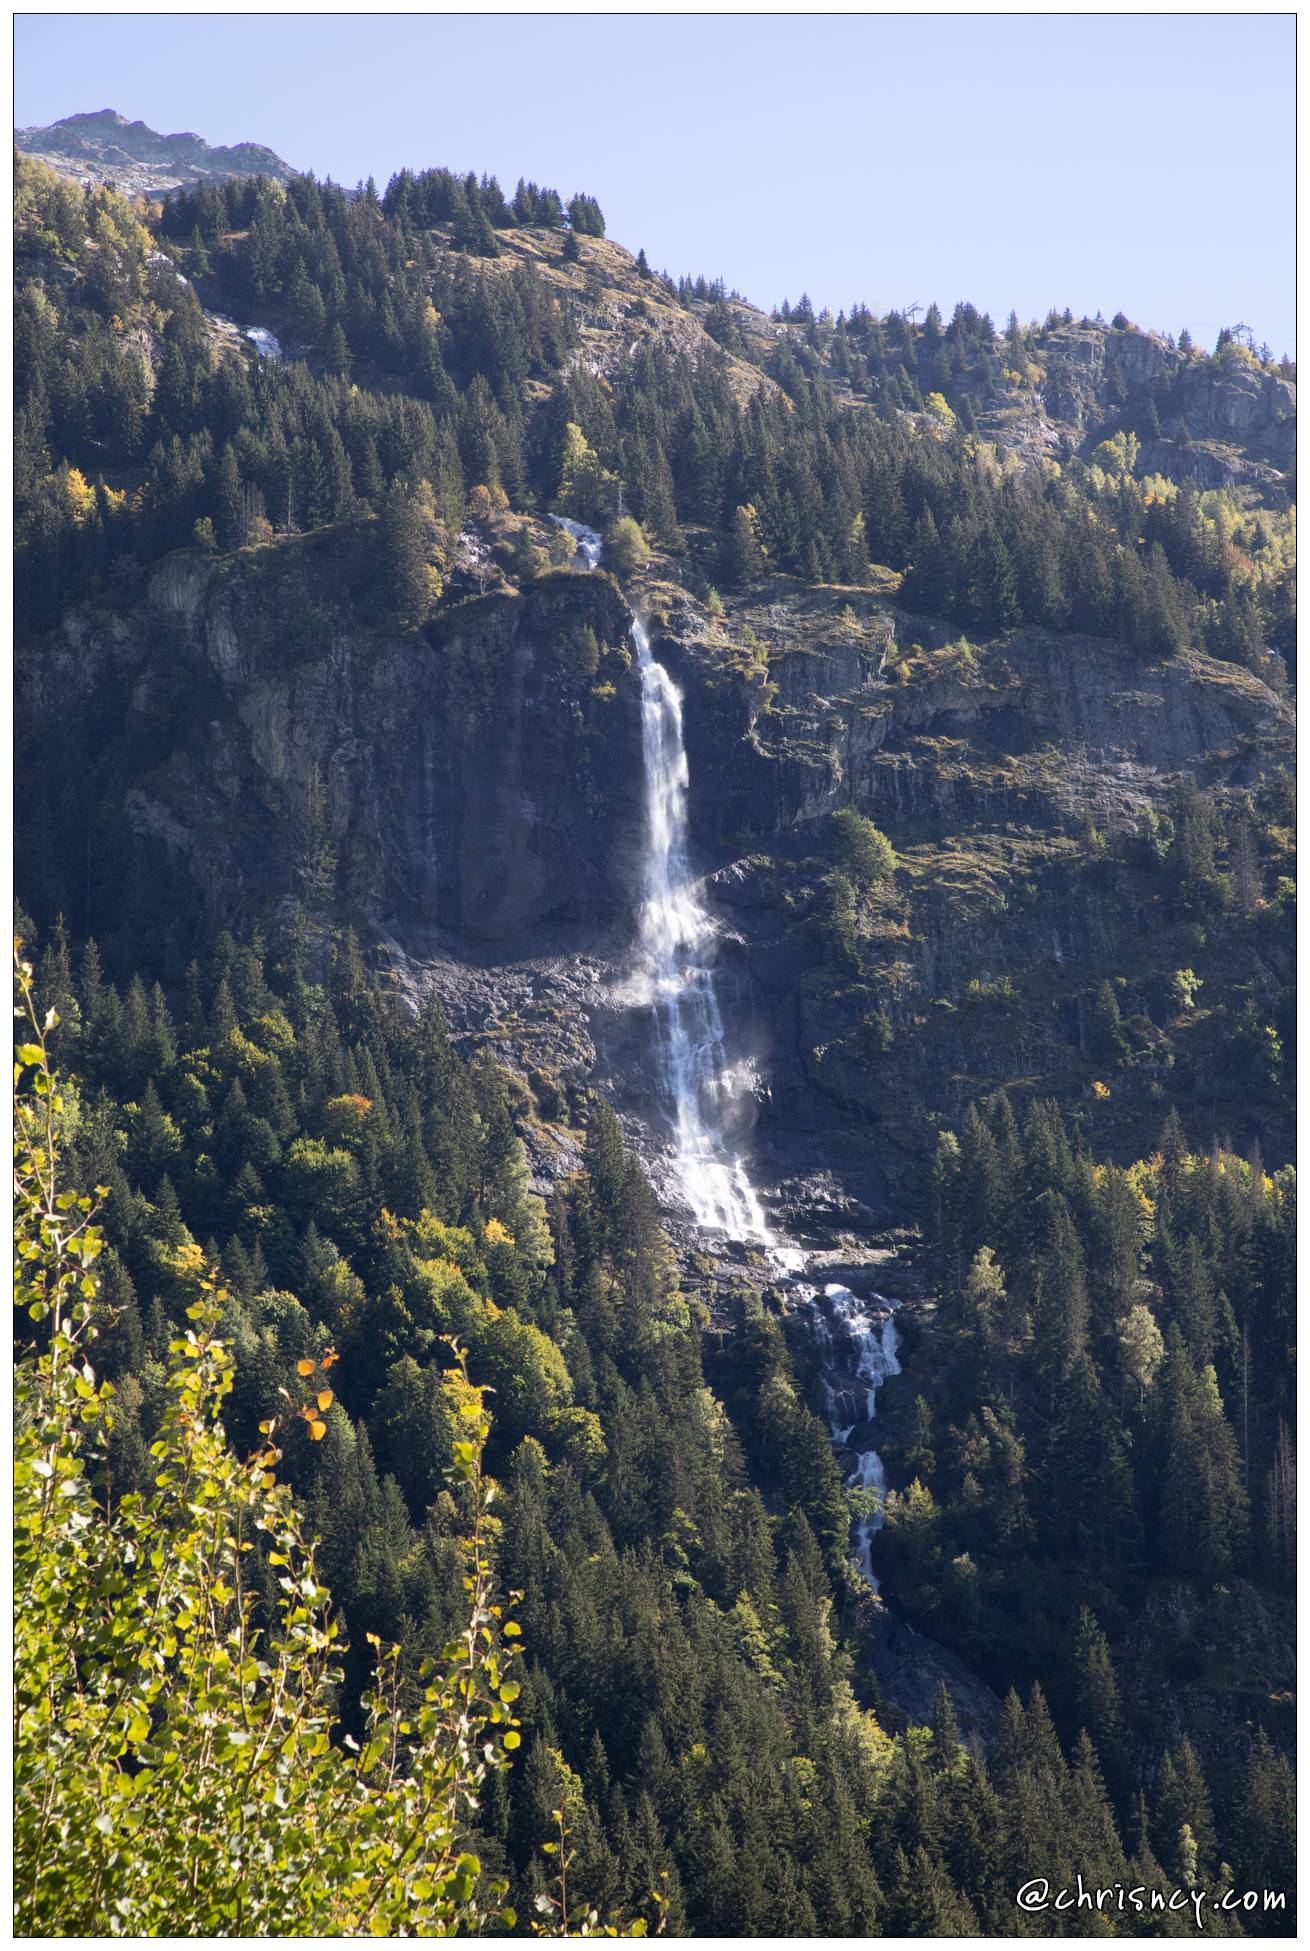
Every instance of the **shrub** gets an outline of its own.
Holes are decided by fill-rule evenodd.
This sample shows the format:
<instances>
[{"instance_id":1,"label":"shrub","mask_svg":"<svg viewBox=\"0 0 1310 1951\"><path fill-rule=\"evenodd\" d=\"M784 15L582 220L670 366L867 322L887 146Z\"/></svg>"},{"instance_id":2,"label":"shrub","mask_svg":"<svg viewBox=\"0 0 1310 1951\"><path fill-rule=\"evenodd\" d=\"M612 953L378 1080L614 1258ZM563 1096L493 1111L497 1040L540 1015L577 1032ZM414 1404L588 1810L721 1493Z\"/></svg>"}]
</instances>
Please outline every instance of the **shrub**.
<instances>
[{"instance_id":1,"label":"shrub","mask_svg":"<svg viewBox=\"0 0 1310 1951\"><path fill-rule=\"evenodd\" d=\"M891 877L896 867L895 854L890 842L872 821L854 809L848 807L833 814L831 822L836 858L859 893L866 894L876 885Z\"/></svg>"},{"instance_id":2,"label":"shrub","mask_svg":"<svg viewBox=\"0 0 1310 1951\"><path fill-rule=\"evenodd\" d=\"M640 524L631 516L623 516L614 522L605 534L606 563L622 578L633 575L646 564L650 555L649 547Z\"/></svg>"}]
</instances>

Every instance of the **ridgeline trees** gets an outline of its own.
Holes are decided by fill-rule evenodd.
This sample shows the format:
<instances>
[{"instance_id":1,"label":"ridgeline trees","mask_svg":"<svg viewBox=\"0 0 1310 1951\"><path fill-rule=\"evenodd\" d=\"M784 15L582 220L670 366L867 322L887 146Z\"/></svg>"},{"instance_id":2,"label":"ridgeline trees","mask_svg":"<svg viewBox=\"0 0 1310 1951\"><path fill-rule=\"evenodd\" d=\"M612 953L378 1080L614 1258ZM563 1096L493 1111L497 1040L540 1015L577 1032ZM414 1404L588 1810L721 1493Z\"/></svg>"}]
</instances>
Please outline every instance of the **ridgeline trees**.
<instances>
[{"instance_id":1,"label":"ridgeline trees","mask_svg":"<svg viewBox=\"0 0 1310 1951\"><path fill-rule=\"evenodd\" d=\"M840 351L839 363L870 396L855 413L804 338L785 337L767 357L776 387L743 397L720 350L690 361L642 339L617 387L574 358L586 309L521 257L505 268L488 263L514 225L558 225L564 213L556 193L521 183L508 201L492 179L402 171L378 201L300 176L285 186L241 178L179 194L153 215L104 190L80 201L38 163L19 157L17 213L26 269L17 306L19 616L39 627L73 596L131 581L162 550L187 545L207 520L221 550L278 533L376 514L392 480L427 481L453 535L469 487L502 488L515 509L551 507L562 490L601 521L623 504L664 546L681 547L689 525L715 532L731 586L755 582L766 564L808 580L861 583L874 563L903 574L906 602L984 633L1026 622L1119 636L1149 659L1191 644L1268 673L1267 645L1290 630L1292 538L1287 517L1135 474L1135 435L1121 428L1090 462L1008 469L952 420L953 374L1002 357L991 322L963 305L943 329L856 309L833 327L804 303L786 316ZM235 307L275 326L292 357L251 363L230 340L217 360L202 306L172 264L215 281ZM740 360L746 348L722 289L704 284L707 331ZM604 235L595 199L571 202L567 240ZM580 452L590 456L590 495L570 485ZM930 429L904 417L927 397ZM83 274L71 284L54 272L72 261Z\"/></svg>"},{"instance_id":2,"label":"ridgeline trees","mask_svg":"<svg viewBox=\"0 0 1310 1951\"><path fill-rule=\"evenodd\" d=\"M379 599L387 617L400 628L415 628L428 617L441 593L442 581L438 558L440 535L433 494L425 482L414 485L398 478L387 489L382 502L379 562Z\"/></svg>"}]
</instances>

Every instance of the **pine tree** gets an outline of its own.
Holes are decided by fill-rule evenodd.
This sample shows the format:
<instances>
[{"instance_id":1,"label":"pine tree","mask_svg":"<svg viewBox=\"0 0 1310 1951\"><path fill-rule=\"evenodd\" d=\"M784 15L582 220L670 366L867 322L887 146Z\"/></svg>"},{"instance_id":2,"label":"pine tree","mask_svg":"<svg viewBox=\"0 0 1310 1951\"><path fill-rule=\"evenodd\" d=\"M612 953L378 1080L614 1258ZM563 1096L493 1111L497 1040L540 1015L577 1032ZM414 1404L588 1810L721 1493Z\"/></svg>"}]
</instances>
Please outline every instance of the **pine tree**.
<instances>
[{"instance_id":1,"label":"pine tree","mask_svg":"<svg viewBox=\"0 0 1310 1951\"><path fill-rule=\"evenodd\" d=\"M1248 1505L1235 1438L1226 1418L1213 1368L1196 1374L1177 1324L1169 1328L1165 1369L1161 1388L1165 1465L1161 1496L1161 1519L1169 1560L1181 1575L1209 1583L1226 1576L1244 1545L1248 1529Z\"/></svg>"},{"instance_id":2,"label":"pine tree","mask_svg":"<svg viewBox=\"0 0 1310 1951\"><path fill-rule=\"evenodd\" d=\"M1091 1736L1116 1805L1123 1809L1131 1784L1129 1748L1123 1721L1120 1693L1106 1636L1093 1615L1085 1605L1079 1612L1074 1647L1077 1675L1076 1707L1081 1722Z\"/></svg>"},{"instance_id":3,"label":"pine tree","mask_svg":"<svg viewBox=\"0 0 1310 1951\"><path fill-rule=\"evenodd\" d=\"M931 510L925 509L916 521L909 547L910 564L904 585L906 600L919 610L929 614L940 614L951 610L954 590L954 577Z\"/></svg>"},{"instance_id":4,"label":"pine tree","mask_svg":"<svg viewBox=\"0 0 1310 1951\"><path fill-rule=\"evenodd\" d=\"M1288 1900L1287 1909L1268 1913L1261 1920L1270 1934L1281 1936L1293 1927L1295 1896L1296 1794L1293 1772L1286 1756L1276 1752L1266 1732L1261 1728L1255 1738L1243 1783L1234 1841L1235 1880L1249 1888L1284 1892Z\"/></svg>"},{"instance_id":5,"label":"pine tree","mask_svg":"<svg viewBox=\"0 0 1310 1951\"><path fill-rule=\"evenodd\" d=\"M1280 1418L1273 1459L1269 1472L1266 1498L1267 1512L1266 1524L1270 1555L1275 1568L1284 1576L1290 1575L1294 1563L1296 1528L1296 1462L1295 1449L1287 1423Z\"/></svg>"},{"instance_id":6,"label":"pine tree","mask_svg":"<svg viewBox=\"0 0 1310 1951\"><path fill-rule=\"evenodd\" d=\"M1162 1765L1153 1825L1156 1850L1167 1870L1181 1880L1185 1867L1184 1829L1189 1833L1194 1875L1202 1880L1211 1877L1217 1868L1217 1845L1210 1795L1198 1757L1189 1739L1184 1738L1177 1748L1167 1754Z\"/></svg>"},{"instance_id":7,"label":"pine tree","mask_svg":"<svg viewBox=\"0 0 1310 1951\"><path fill-rule=\"evenodd\" d=\"M953 1701L944 1681L940 1682L934 1702L932 1717L932 1766L938 1774L953 1773L958 1768L962 1752Z\"/></svg>"},{"instance_id":8,"label":"pine tree","mask_svg":"<svg viewBox=\"0 0 1310 1951\"><path fill-rule=\"evenodd\" d=\"M425 620L442 586L434 558L436 541L435 513L431 493L426 484L416 487L398 478L386 492L379 521L379 545L378 568L380 600L391 623L402 629L412 629Z\"/></svg>"},{"instance_id":9,"label":"pine tree","mask_svg":"<svg viewBox=\"0 0 1310 1951\"><path fill-rule=\"evenodd\" d=\"M735 588L744 588L759 580L766 570L765 556L761 540L758 514L752 504L739 505L733 512L723 555L724 578Z\"/></svg>"},{"instance_id":10,"label":"pine tree","mask_svg":"<svg viewBox=\"0 0 1310 1951\"><path fill-rule=\"evenodd\" d=\"M1092 1057L1108 1064L1115 1064L1126 1054L1128 1046L1122 1024L1118 1002L1110 981L1103 981L1099 987L1093 1013L1089 1046Z\"/></svg>"},{"instance_id":11,"label":"pine tree","mask_svg":"<svg viewBox=\"0 0 1310 1951\"><path fill-rule=\"evenodd\" d=\"M328 372L342 378L348 377L352 363L349 345L340 319L335 319L328 329L324 349L324 360Z\"/></svg>"},{"instance_id":12,"label":"pine tree","mask_svg":"<svg viewBox=\"0 0 1310 1951\"><path fill-rule=\"evenodd\" d=\"M1089 1312L1083 1252L1066 1200L1059 1191L1047 1190L1038 1198L1035 1216L1038 1238L1036 1249L1034 1319L1039 1365L1054 1385L1067 1379L1085 1350L1089 1321Z\"/></svg>"}]
</instances>

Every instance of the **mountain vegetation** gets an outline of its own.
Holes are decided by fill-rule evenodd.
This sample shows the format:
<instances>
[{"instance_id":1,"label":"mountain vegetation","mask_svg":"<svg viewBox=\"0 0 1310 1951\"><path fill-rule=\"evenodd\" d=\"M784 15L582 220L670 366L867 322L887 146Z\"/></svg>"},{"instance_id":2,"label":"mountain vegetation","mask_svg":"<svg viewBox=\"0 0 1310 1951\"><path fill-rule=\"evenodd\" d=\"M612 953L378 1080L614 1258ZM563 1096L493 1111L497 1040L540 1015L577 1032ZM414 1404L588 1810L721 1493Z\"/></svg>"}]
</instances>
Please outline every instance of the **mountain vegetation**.
<instances>
[{"instance_id":1,"label":"mountain vegetation","mask_svg":"<svg viewBox=\"0 0 1310 1951\"><path fill-rule=\"evenodd\" d=\"M595 197L433 168L348 191L305 175L207 177L163 200L81 187L25 154L16 158L16 609L18 628L19 1192L17 1848L20 1928L37 1934L498 1932L512 1927L736 1935L1083 1935L1084 1913L1017 1909L1020 1884L1287 1892L1287 1908L1203 1912L1205 1935L1292 1930L1294 1787L1287 1692L1295 1539L1294 808L1285 737L1294 682L1295 505L1284 448L1295 370L1230 333L1210 353L1115 322L818 314L806 299L767 318L715 281L670 278L613 243ZM626 844L635 736L626 606L639 597L685 669L693 780L744 912L764 911L796 1067L785 1097L808 1144L839 1106L851 1154L893 1149L930 1289L906 1308L875 1599L849 1557L854 1499L834 1455L814 1350L763 1261L712 1276L663 1220L645 1166L568 1025L475 1004L476 1030L395 970L393 931L462 930L431 832L507 887L535 855ZM971 1720L945 1686L917 1719L880 1686L873 1649L888 1607L975 1673L996 1712ZM1094 707L1151 733L1161 684L1187 707L1159 729L1160 768L1085 751ZM616 920L587 883L558 898L546 865L512 909L518 926ZM519 846L527 779L548 750L571 815ZM858 790L856 720L874 758L895 728L906 799ZM1111 1934L1190 1934L1198 1919L1126 1903L1096 1920ZM607 568L584 578L552 513L604 530ZM818 692L839 701L842 763L823 792ZM525 766L472 785L441 741ZM404 782L384 754L437 718ZM1060 792L1100 764L1105 791L1069 813ZM474 978L503 913L486 897ZM1081 966L1047 966L1062 929ZM276 335L267 358L230 321Z\"/></svg>"}]
</instances>

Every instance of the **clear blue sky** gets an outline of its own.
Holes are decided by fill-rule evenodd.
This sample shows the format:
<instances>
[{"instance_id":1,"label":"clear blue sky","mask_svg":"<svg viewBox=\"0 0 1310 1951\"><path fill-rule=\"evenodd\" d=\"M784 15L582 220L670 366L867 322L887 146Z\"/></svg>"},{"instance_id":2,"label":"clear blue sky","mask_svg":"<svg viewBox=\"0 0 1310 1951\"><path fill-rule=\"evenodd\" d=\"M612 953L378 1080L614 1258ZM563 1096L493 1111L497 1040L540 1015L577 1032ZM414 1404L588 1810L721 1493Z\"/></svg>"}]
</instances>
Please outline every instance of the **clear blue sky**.
<instances>
[{"instance_id":1,"label":"clear blue sky","mask_svg":"<svg viewBox=\"0 0 1310 1951\"><path fill-rule=\"evenodd\" d=\"M212 142L263 141L295 165L348 184L410 165L493 171L510 190L519 175L600 198L611 236L673 272L719 276L765 306L808 290L817 307L972 301L1002 321L1012 305L1027 319L1057 304L1213 340L1220 326L1245 321L1280 354L1293 343L1294 22L1289 15L1109 17L592 17L126 16L17 18L15 96L18 125L44 124L75 111L112 107L165 131L191 128Z\"/></svg>"}]
</instances>

